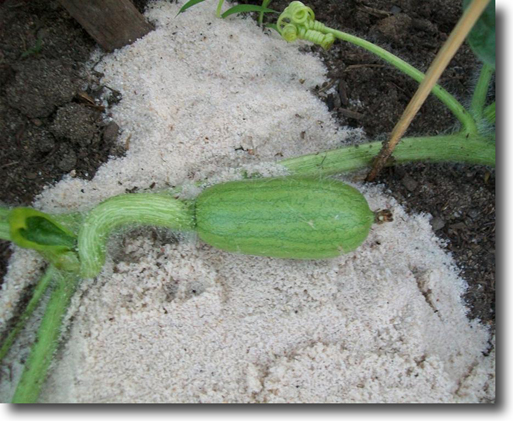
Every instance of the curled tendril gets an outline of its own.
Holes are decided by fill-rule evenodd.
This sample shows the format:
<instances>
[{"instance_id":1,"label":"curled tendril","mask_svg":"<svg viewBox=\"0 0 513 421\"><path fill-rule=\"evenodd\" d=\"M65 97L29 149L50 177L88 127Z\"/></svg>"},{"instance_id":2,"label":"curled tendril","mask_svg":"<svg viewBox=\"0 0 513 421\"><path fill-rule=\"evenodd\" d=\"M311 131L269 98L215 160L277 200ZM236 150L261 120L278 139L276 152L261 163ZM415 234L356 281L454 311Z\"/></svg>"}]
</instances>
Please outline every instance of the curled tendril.
<instances>
[{"instance_id":1,"label":"curled tendril","mask_svg":"<svg viewBox=\"0 0 513 421\"><path fill-rule=\"evenodd\" d=\"M304 25L309 29L317 31L322 33L326 33L326 31L327 27L322 23L320 21L314 20L307 20Z\"/></svg>"},{"instance_id":2,"label":"curled tendril","mask_svg":"<svg viewBox=\"0 0 513 421\"><path fill-rule=\"evenodd\" d=\"M298 37L298 30L296 26L290 23L288 24L287 24L282 28L281 33L282 37L288 42L290 42L295 41Z\"/></svg>"},{"instance_id":3,"label":"curled tendril","mask_svg":"<svg viewBox=\"0 0 513 421\"><path fill-rule=\"evenodd\" d=\"M312 30L306 30L305 34L302 34L301 38L321 46L323 49L327 50L331 47L335 40L335 37L331 34L323 34L320 32Z\"/></svg>"},{"instance_id":4,"label":"curled tendril","mask_svg":"<svg viewBox=\"0 0 513 421\"><path fill-rule=\"evenodd\" d=\"M304 24L308 20L315 20L315 15L312 9L306 6L302 3L298 1L294 1L284 10L287 11L290 15L292 22L296 24Z\"/></svg>"},{"instance_id":5,"label":"curled tendril","mask_svg":"<svg viewBox=\"0 0 513 421\"><path fill-rule=\"evenodd\" d=\"M315 20L315 15L312 9L306 6L302 3L298 1L293 1L283 12L278 19L277 24L278 31L287 42L292 42L299 38L309 41L320 46L325 49L329 49L336 39L333 34L327 32L327 27L320 22Z\"/></svg>"}]
</instances>

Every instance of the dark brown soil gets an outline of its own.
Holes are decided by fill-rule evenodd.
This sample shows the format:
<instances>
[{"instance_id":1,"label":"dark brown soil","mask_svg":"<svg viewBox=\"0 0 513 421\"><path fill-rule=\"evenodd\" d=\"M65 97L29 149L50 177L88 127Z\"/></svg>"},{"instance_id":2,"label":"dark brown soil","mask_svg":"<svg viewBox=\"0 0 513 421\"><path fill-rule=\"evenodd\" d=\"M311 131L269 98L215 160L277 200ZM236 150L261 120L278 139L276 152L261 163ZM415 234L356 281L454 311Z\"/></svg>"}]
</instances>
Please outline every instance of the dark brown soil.
<instances>
[{"instance_id":1,"label":"dark brown soil","mask_svg":"<svg viewBox=\"0 0 513 421\"><path fill-rule=\"evenodd\" d=\"M6 0L0 7L0 120L4 139L0 153L0 202L11 204L28 204L42 188L71 172L78 176L90 178L111 153L117 127L111 125L108 131L94 100L101 88L95 80L82 76L81 70L95 44L55 1ZM447 244L469 285L466 297L470 318L479 318L494 329L495 305L495 171L489 168L454 165L417 164L387 169L379 179L409 211L433 214L432 227ZM420 69L425 71L461 14L461 0L308 0L318 19L327 25L359 36L386 48ZM364 50L338 41L328 52L310 47L323 56L336 92L326 95L326 87L318 87L318 93L342 125L364 128L370 138L385 139L417 88L418 84ZM465 45L452 60L440 83L465 104L469 103L480 65ZM449 111L435 98L430 97L408 131L409 135L447 133L458 127ZM282 11L290 1L274 0L269 7ZM144 8L145 0L136 0L137 7ZM36 47L38 38L41 44L40 52ZM259 0L245 2L260 4Z\"/></svg>"},{"instance_id":2,"label":"dark brown soil","mask_svg":"<svg viewBox=\"0 0 513 421\"><path fill-rule=\"evenodd\" d=\"M55 0L0 0L0 124L2 136L0 147L0 203L11 205L29 205L44 187L58 181L66 174L89 179L94 176L98 167L108 159L109 155L119 155L123 153L115 144L117 133L117 125L104 119L102 115L103 108L97 100L104 88L97 83L100 75L84 72L85 64L96 47L95 43ZM4 279L5 263L11 252L6 243L0 241L0 279Z\"/></svg>"},{"instance_id":3,"label":"dark brown soil","mask_svg":"<svg viewBox=\"0 0 513 421\"><path fill-rule=\"evenodd\" d=\"M6 0L0 7L0 124L2 128L3 140L0 152L0 201L10 204L30 204L34 197L47 185L59 180L65 174L91 179L100 165L107 160L109 155L120 153L113 147L116 136L106 129L108 125L102 118L103 108L96 99L103 89L98 84L98 75L84 73L84 65L96 47L95 43L56 1Z\"/></svg>"}]
</instances>

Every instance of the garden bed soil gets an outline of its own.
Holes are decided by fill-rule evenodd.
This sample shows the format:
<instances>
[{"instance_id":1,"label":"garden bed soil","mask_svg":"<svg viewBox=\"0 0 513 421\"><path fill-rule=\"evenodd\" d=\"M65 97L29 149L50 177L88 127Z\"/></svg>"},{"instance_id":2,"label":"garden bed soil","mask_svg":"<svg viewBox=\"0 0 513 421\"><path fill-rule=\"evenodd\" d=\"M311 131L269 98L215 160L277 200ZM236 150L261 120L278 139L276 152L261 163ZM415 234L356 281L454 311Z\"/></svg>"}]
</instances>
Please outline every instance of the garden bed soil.
<instances>
[{"instance_id":1,"label":"garden bed soil","mask_svg":"<svg viewBox=\"0 0 513 421\"><path fill-rule=\"evenodd\" d=\"M102 116L103 108L97 99L106 88L99 82L101 75L84 71L96 44L56 1L0 0L0 123L4 137L0 153L0 202L10 205L29 205L37 194L66 175L91 179L99 166L111 156L123 155L124 150L115 142L119 127ZM409 212L421 212L433 215L432 228L447 245L469 286L465 299L468 304L470 318L478 318L493 329L495 325L495 171L486 167L457 165L437 165L424 163L390 168L384 171L378 179ZM385 48L425 71L461 14L460 0L406 0L340 1L308 0L318 19L329 26L360 36ZM369 53L348 44L338 42L327 53L315 46L307 48L322 55L328 69L332 87L319 85L316 90L341 125L363 128L370 138L386 138L417 88L417 84ZM480 65L465 45L452 60L440 83L464 103L469 103ZM436 98L429 98L412 124L407 134L438 134L452 131L457 125L449 111ZM4 275L11 248L0 241L0 278ZM269 6L280 11L290 2L274 0ZM133 2L142 10L146 1Z\"/></svg>"}]
</instances>

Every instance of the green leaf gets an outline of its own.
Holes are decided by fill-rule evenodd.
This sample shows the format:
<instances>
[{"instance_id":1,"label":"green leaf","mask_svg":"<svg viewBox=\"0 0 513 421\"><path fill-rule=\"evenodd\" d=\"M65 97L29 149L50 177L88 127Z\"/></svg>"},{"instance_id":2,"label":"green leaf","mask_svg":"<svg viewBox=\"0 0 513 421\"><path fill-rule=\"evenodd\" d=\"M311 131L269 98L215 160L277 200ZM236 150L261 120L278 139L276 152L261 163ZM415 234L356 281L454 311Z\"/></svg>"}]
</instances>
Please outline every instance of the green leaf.
<instances>
[{"instance_id":1,"label":"green leaf","mask_svg":"<svg viewBox=\"0 0 513 421\"><path fill-rule=\"evenodd\" d=\"M29 208L14 208L10 213L8 218L10 227L10 233L12 241L21 247L34 249L40 251L49 251L62 252L74 250L76 243L76 237L73 233L53 219L52 217L42 212Z\"/></svg>"},{"instance_id":2,"label":"green leaf","mask_svg":"<svg viewBox=\"0 0 513 421\"><path fill-rule=\"evenodd\" d=\"M206 0L189 0L185 5L181 7L177 15L184 12L185 11L191 7L204 1Z\"/></svg>"},{"instance_id":3,"label":"green leaf","mask_svg":"<svg viewBox=\"0 0 513 421\"><path fill-rule=\"evenodd\" d=\"M76 235L49 215L31 208L13 208L8 215L11 241L21 247L37 250L46 260L55 265L56 268L71 272L76 272L79 268L79 263L78 258L75 252L77 239Z\"/></svg>"},{"instance_id":4,"label":"green leaf","mask_svg":"<svg viewBox=\"0 0 513 421\"><path fill-rule=\"evenodd\" d=\"M496 48L495 33L495 0L490 1L490 2L481 16L474 26L467 38L467 40L471 48L478 58L495 69L495 52ZM471 0L463 0L463 5L464 11L470 5Z\"/></svg>"},{"instance_id":5,"label":"green leaf","mask_svg":"<svg viewBox=\"0 0 513 421\"><path fill-rule=\"evenodd\" d=\"M74 237L68 235L58 227L48 220L42 217L35 216L27 218L27 229L21 229L20 232L23 237L28 240L45 246L63 246L70 249L74 247L75 243Z\"/></svg>"},{"instance_id":6,"label":"green leaf","mask_svg":"<svg viewBox=\"0 0 513 421\"><path fill-rule=\"evenodd\" d=\"M236 5L225 12L220 17L225 18L233 14L240 13L248 12L252 12L273 13L278 13L277 11L260 6L256 5Z\"/></svg>"}]
</instances>

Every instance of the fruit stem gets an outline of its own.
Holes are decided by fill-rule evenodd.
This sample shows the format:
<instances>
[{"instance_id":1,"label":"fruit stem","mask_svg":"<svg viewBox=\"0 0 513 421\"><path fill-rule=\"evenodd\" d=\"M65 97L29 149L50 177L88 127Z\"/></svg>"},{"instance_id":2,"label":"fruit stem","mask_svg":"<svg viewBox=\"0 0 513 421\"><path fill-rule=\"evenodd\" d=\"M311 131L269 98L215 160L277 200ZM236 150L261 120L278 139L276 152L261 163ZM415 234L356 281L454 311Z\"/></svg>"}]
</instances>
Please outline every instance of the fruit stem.
<instances>
[{"instance_id":1,"label":"fruit stem","mask_svg":"<svg viewBox=\"0 0 513 421\"><path fill-rule=\"evenodd\" d=\"M168 195L162 194L140 193L116 196L106 200L93 209L87 216L79 232L78 239L78 247L80 262L80 275L84 278L91 278L97 275L101 270L105 261L107 241L111 232L118 228L125 226L156 226L179 230L193 230L195 225L193 211L187 204Z\"/></svg>"}]
</instances>

